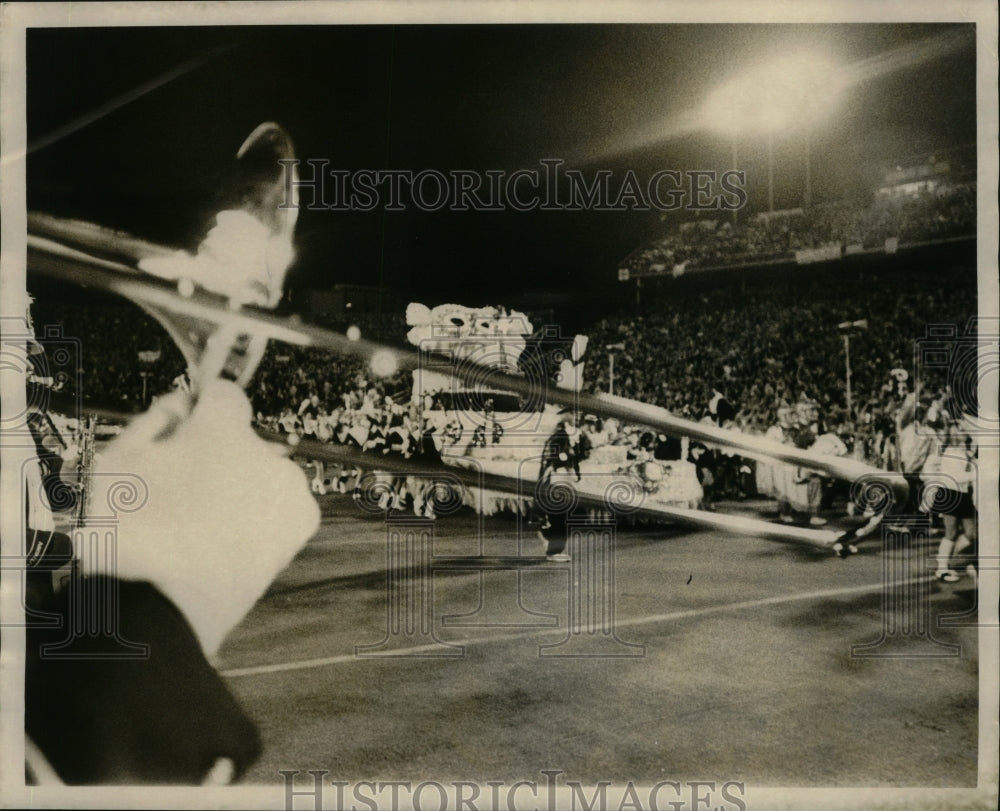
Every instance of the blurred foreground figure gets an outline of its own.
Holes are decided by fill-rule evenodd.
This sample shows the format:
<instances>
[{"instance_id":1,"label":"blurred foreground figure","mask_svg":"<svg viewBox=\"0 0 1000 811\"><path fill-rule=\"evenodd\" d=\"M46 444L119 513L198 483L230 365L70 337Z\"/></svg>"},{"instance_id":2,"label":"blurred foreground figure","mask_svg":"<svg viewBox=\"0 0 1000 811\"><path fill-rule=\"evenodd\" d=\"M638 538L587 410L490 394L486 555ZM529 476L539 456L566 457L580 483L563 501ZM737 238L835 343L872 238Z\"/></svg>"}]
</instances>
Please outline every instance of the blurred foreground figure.
<instances>
[{"instance_id":1,"label":"blurred foreground figure","mask_svg":"<svg viewBox=\"0 0 1000 811\"><path fill-rule=\"evenodd\" d=\"M29 777L40 783L59 780L71 784L151 783L174 784L226 783L241 776L259 753L260 744L255 725L239 706L210 662L225 638L319 526L319 510L297 465L251 431L251 405L235 383L215 381L204 386L195 404L190 394L179 390L160 399L100 454L93 470L91 500L96 515L116 498L122 479L142 480L137 507L118 513L113 554L77 548L77 573L63 590L38 607L60 619L57 627L33 623L27 632L25 706ZM84 530L100 526L96 517ZM121 658L127 649L135 658Z\"/></svg>"}]
</instances>

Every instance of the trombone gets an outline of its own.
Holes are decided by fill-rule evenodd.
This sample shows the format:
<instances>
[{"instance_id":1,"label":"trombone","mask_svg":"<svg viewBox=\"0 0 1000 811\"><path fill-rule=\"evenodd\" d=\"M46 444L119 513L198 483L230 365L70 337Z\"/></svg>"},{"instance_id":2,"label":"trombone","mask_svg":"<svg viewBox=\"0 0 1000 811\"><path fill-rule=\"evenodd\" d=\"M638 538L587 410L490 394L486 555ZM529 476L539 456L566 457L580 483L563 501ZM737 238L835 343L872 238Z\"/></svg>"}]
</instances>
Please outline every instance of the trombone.
<instances>
[{"instance_id":1,"label":"trombone","mask_svg":"<svg viewBox=\"0 0 1000 811\"><path fill-rule=\"evenodd\" d=\"M28 271L73 285L80 284L124 297L150 313L166 330L200 380L223 375L247 386L269 340L350 355L389 369L416 371L428 360L426 351L387 346L273 314L268 309L280 298L281 282L291 258L268 280L269 292L256 298L192 283L183 273L176 278L151 274L144 269L158 262L169 263L179 252L100 225L33 212L28 214ZM871 533L894 504L905 504L909 486L902 475L873 467L856 460L813 453L758 436L737 433L715 426L680 418L659 407L608 394L575 392L447 354L433 357L434 369L449 371L455 380L472 386L487 378L493 386L537 401L541 382L546 403L652 428L667 435L698 440L752 459L798 466L851 484L851 499L871 516L867 524L844 533L776 525L766 521L689 509L641 505L635 510L695 526L809 544L821 548L856 551L850 542ZM291 142L277 124L260 125L237 152L238 159L256 156L255 181L249 186L257 214L274 209L277 188L295 190L284 176L261 181L262 156L273 160L272 169L291 155ZM371 460L349 449L303 439L295 452L317 459L373 467ZM510 492L523 492L523 482L503 476L475 474L445 465L441 471L472 484ZM296 199L270 218L270 234L292 241ZM427 467L380 458L375 466L400 472L427 473ZM581 493L584 504L595 499Z\"/></svg>"}]
</instances>

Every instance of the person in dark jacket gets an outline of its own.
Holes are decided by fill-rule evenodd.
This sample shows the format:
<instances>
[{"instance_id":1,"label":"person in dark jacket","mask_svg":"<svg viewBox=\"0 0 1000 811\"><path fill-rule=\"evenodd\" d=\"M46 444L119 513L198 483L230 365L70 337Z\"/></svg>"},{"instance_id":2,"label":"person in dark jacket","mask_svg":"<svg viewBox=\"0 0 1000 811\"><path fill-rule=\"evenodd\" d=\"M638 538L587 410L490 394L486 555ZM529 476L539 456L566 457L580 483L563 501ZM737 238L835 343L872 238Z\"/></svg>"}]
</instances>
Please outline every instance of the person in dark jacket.
<instances>
[{"instance_id":1,"label":"person in dark jacket","mask_svg":"<svg viewBox=\"0 0 1000 811\"><path fill-rule=\"evenodd\" d=\"M581 460L578 445L579 436L575 426L575 418L572 412L566 412L554 431L546 441L543 450L539 481L546 482L554 471L562 469L571 470L575 473L577 481L581 479L579 464Z\"/></svg>"}]
</instances>

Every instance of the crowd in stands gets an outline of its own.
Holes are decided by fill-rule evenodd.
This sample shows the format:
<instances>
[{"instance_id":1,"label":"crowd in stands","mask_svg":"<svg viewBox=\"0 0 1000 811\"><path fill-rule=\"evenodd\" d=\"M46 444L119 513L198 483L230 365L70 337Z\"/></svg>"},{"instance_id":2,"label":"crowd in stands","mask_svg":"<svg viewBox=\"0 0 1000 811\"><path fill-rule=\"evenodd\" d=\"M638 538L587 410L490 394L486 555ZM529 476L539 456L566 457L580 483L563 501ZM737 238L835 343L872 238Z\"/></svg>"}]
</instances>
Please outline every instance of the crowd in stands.
<instances>
[{"instance_id":1,"label":"crowd in stands","mask_svg":"<svg viewBox=\"0 0 1000 811\"><path fill-rule=\"evenodd\" d=\"M832 432L848 441L854 455L881 466L892 465L886 441L896 430L901 394L912 388L914 347L929 324L952 323L961 329L976 310L975 281L929 270L911 273L873 270L862 277L853 270L795 273L793 284L774 282L693 290L648 301L642 311L616 314L580 331L589 337L584 387L591 392L608 392L611 378L602 346L624 344L615 354L614 394L664 407L683 418L719 420L710 405L721 397L733 405L730 427L761 435L783 424L789 437L800 429L787 416L806 408L822 416L811 432ZM629 260L633 267L683 263L711 266L786 256L792 251L831 242L872 248L895 236L904 244L972 233L975 219L975 184L878 193L869 208L840 203L740 222L697 221L636 252ZM418 425L410 401L413 377L407 372L377 378L359 357L271 342L248 391L259 423L288 432L378 450L419 444L426 426ZM78 340L82 400L136 412L179 381L186 364L171 340L152 318L131 305L81 303L41 296L32 307L36 324L62 324L63 334ZM353 315L350 322L326 324L342 332L355 325L366 339L404 346L407 325L402 315ZM844 348L840 322L866 322L851 336L852 410L845 408ZM69 373L56 386L67 394L75 393L75 378ZM944 385L925 376L919 383L928 391ZM793 440L802 447L810 446L805 436Z\"/></svg>"},{"instance_id":2,"label":"crowd in stands","mask_svg":"<svg viewBox=\"0 0 1000 811\"><path fill-rule=\"evenodd\" d=\"M780 411L802 402L816 403L825 424L874 442L874 438L891 430L891 414L898 405L890 373L901 369L913 387L914 349L929 324L955 324L960 332L976 310L976 289L973 281L934 272L855 275L829 272L798 279L795 284L770 284L738 290L731 286L649 302L641 314L623 314L603 320L590 330L591 347L624 343L625 349L614 354L614 393L667 408L675 414L697 420L705 416L716 388L737 408L733 423L744 431L761 434L777 423ZM853 414L846 413L845 350L839 323L866 320L867 325L850 336ZM599 392L609 391L608 359L599 354L587 359L587 389ZM944 384L943 374L923 368L920 384L928 390Z\"/></svg>"},{"instance_id":3,"label":"crowd in stands","mask_svg":"<svg viewBox=\"0 0 1000 811\"><path fill-rule=\"evenodd\" d=\"M748 218L735 224L723 218L694 221L642 245L623 260L621 267L633 272L657 271L671 273L675 267L683 266L685 270L757 263L794 258L795 251L837 244L852 250L882 249L887 239L895 238L903 245L974 234L976 219L976 185L971 182L903 192L884 191L877 194L870 204L842 201Z\"/></svg>"},{"instance_id":4,"label":"crowd in stands","mask_svg":"<svg viewBox=\"0 0 1000 811\"><path fill-rule=\"evenodd\" d=\"M286 408L295 408L307 397L316 396L321 404L331 410L343 404L343 398L357 388L367 375L365 361L357 357L341 355L333 352L271 343L268 347L249 392L255 413L276 417ZM400 373L387 378L374 378L372 384L380 396L410 396L412 382L409 374Z\"/></svg>"},{"instance_id":5,"label":"crowd in stands","mask_svg":"<svg viewBox=\"0 0 1000 811\"><path fill-rule=\"evenodd\" d=\"M902 369L912 374L914 345L930 323L954 323L961 329L976 308L975 285L931 272L857 275L828 272L797 279L795 286L771 283L739 290L729 286L650 301L643 311L611 316L586 329L592 349L586 359L585 390L608 391L608 361L600 346L623 343L626 349L615 354L614 393L667 408L678 416L703 419L716 388L738 408L734 422L743 430L762 434L778 421L779 410L802 401L816 402L827 424L874 437L891 431L890 405L885 392L890 371ZM70 303L38 301L33 307L36 324L63 324L63 334L79 339L83 401L117 405L127 411L140 410L155 395L167 391L184 368L184 360L164 332L146 315L133 306L77 307ZM248 393L260 420L274 422L289 410L298 415L301 403L311 398L317 414L331 415L373 400L378 408L387 397L396 404L409 402L413 379L408 372L381 379L371 374L359 357L271 342ZM846 413L843 335L836 325L865 319L868 325L850 338L854 414ZM406 326L401 317L365 324L364 334L402 346ZM74 380L68 376L62 388L71 394Z\"/></svg>"},{"instance_id":6,"label":"crowd in stands","mask_svg":"<svg viewBox=\"0 0 1000 811\"><path fill-rule=\"evenodd\" d=\"M39 295L31 306L32 321L42 329L57 326L59 331L43 342L53 374L59 376L56 390L73 397L79 394L84 405L90 403L132 412L144 409L154 397L170 390L185 371L185 361L174 342L151 316L125 301L78 302ZM248 393L257 413L277 415L285 405L296 404L315 390L333 407L365 371L365 362L357 358L324 351L270 342ZM402 346L405 342L406 325L401 314L388 317L360 316L349 322L359 327L365 339ZM404 390L409 394L411 384L408 375L398 375L375 383L384 393ZM58 347L69 348L68 362L55 364L65 353L54 354ZM347 322L331 324L331 328L346 332Z\"/></svg>"},{"instance_id":7,"label":"crowd in stands","mask_svg":"<svg viewBox=\"0 0 1000 811\"><path fill-rule=\"evenodd\" d=\"M148 404L151 397L169 390L175 377L184 371L185 363L175 344L151 317L136 307L126 304L81 302L38 296L32 305L31 314L38 336L46 350L47 361L56 377L56 390L70 396L80 395L84 403L96 403L130 412L140 411ZM44 328L60 330L55 336L44 338ZM61 347L68 350L68 355L57 351Z\"/></svg>"}]
</instances>

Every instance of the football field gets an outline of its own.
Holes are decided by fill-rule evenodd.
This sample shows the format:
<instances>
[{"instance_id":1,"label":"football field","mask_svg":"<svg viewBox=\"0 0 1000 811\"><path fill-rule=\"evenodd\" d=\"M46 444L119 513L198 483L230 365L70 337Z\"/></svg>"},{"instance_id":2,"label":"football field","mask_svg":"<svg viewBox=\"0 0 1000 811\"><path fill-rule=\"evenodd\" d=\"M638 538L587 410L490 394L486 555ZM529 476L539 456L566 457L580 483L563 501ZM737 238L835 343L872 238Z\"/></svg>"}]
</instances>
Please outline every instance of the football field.
<instances>
[{"instance_id":1,"label":"football field","mask_svg":"<svg viewBox=\"0 0 1000 811\"><path fill-rule=\"evenodd\" d=\"M283 785L282 771L327 771L326 781L506 781L652 784L662 781L740 782L753 787L971 787L976 785L979 693L975 593L970 577L949 585L931 581L937 536L909 542L874 539L848 560L797 546L672 526L609 524L579 530L569 562L546 562L533 533L511 517L480 518L467 508L432 521L362 511L347 495L321 495L322 528L228 640L217 663L230 686L260 727L265 751L243 783ZM766 515L766 501L740 507Z\"/></svg>"}]
</instances>

